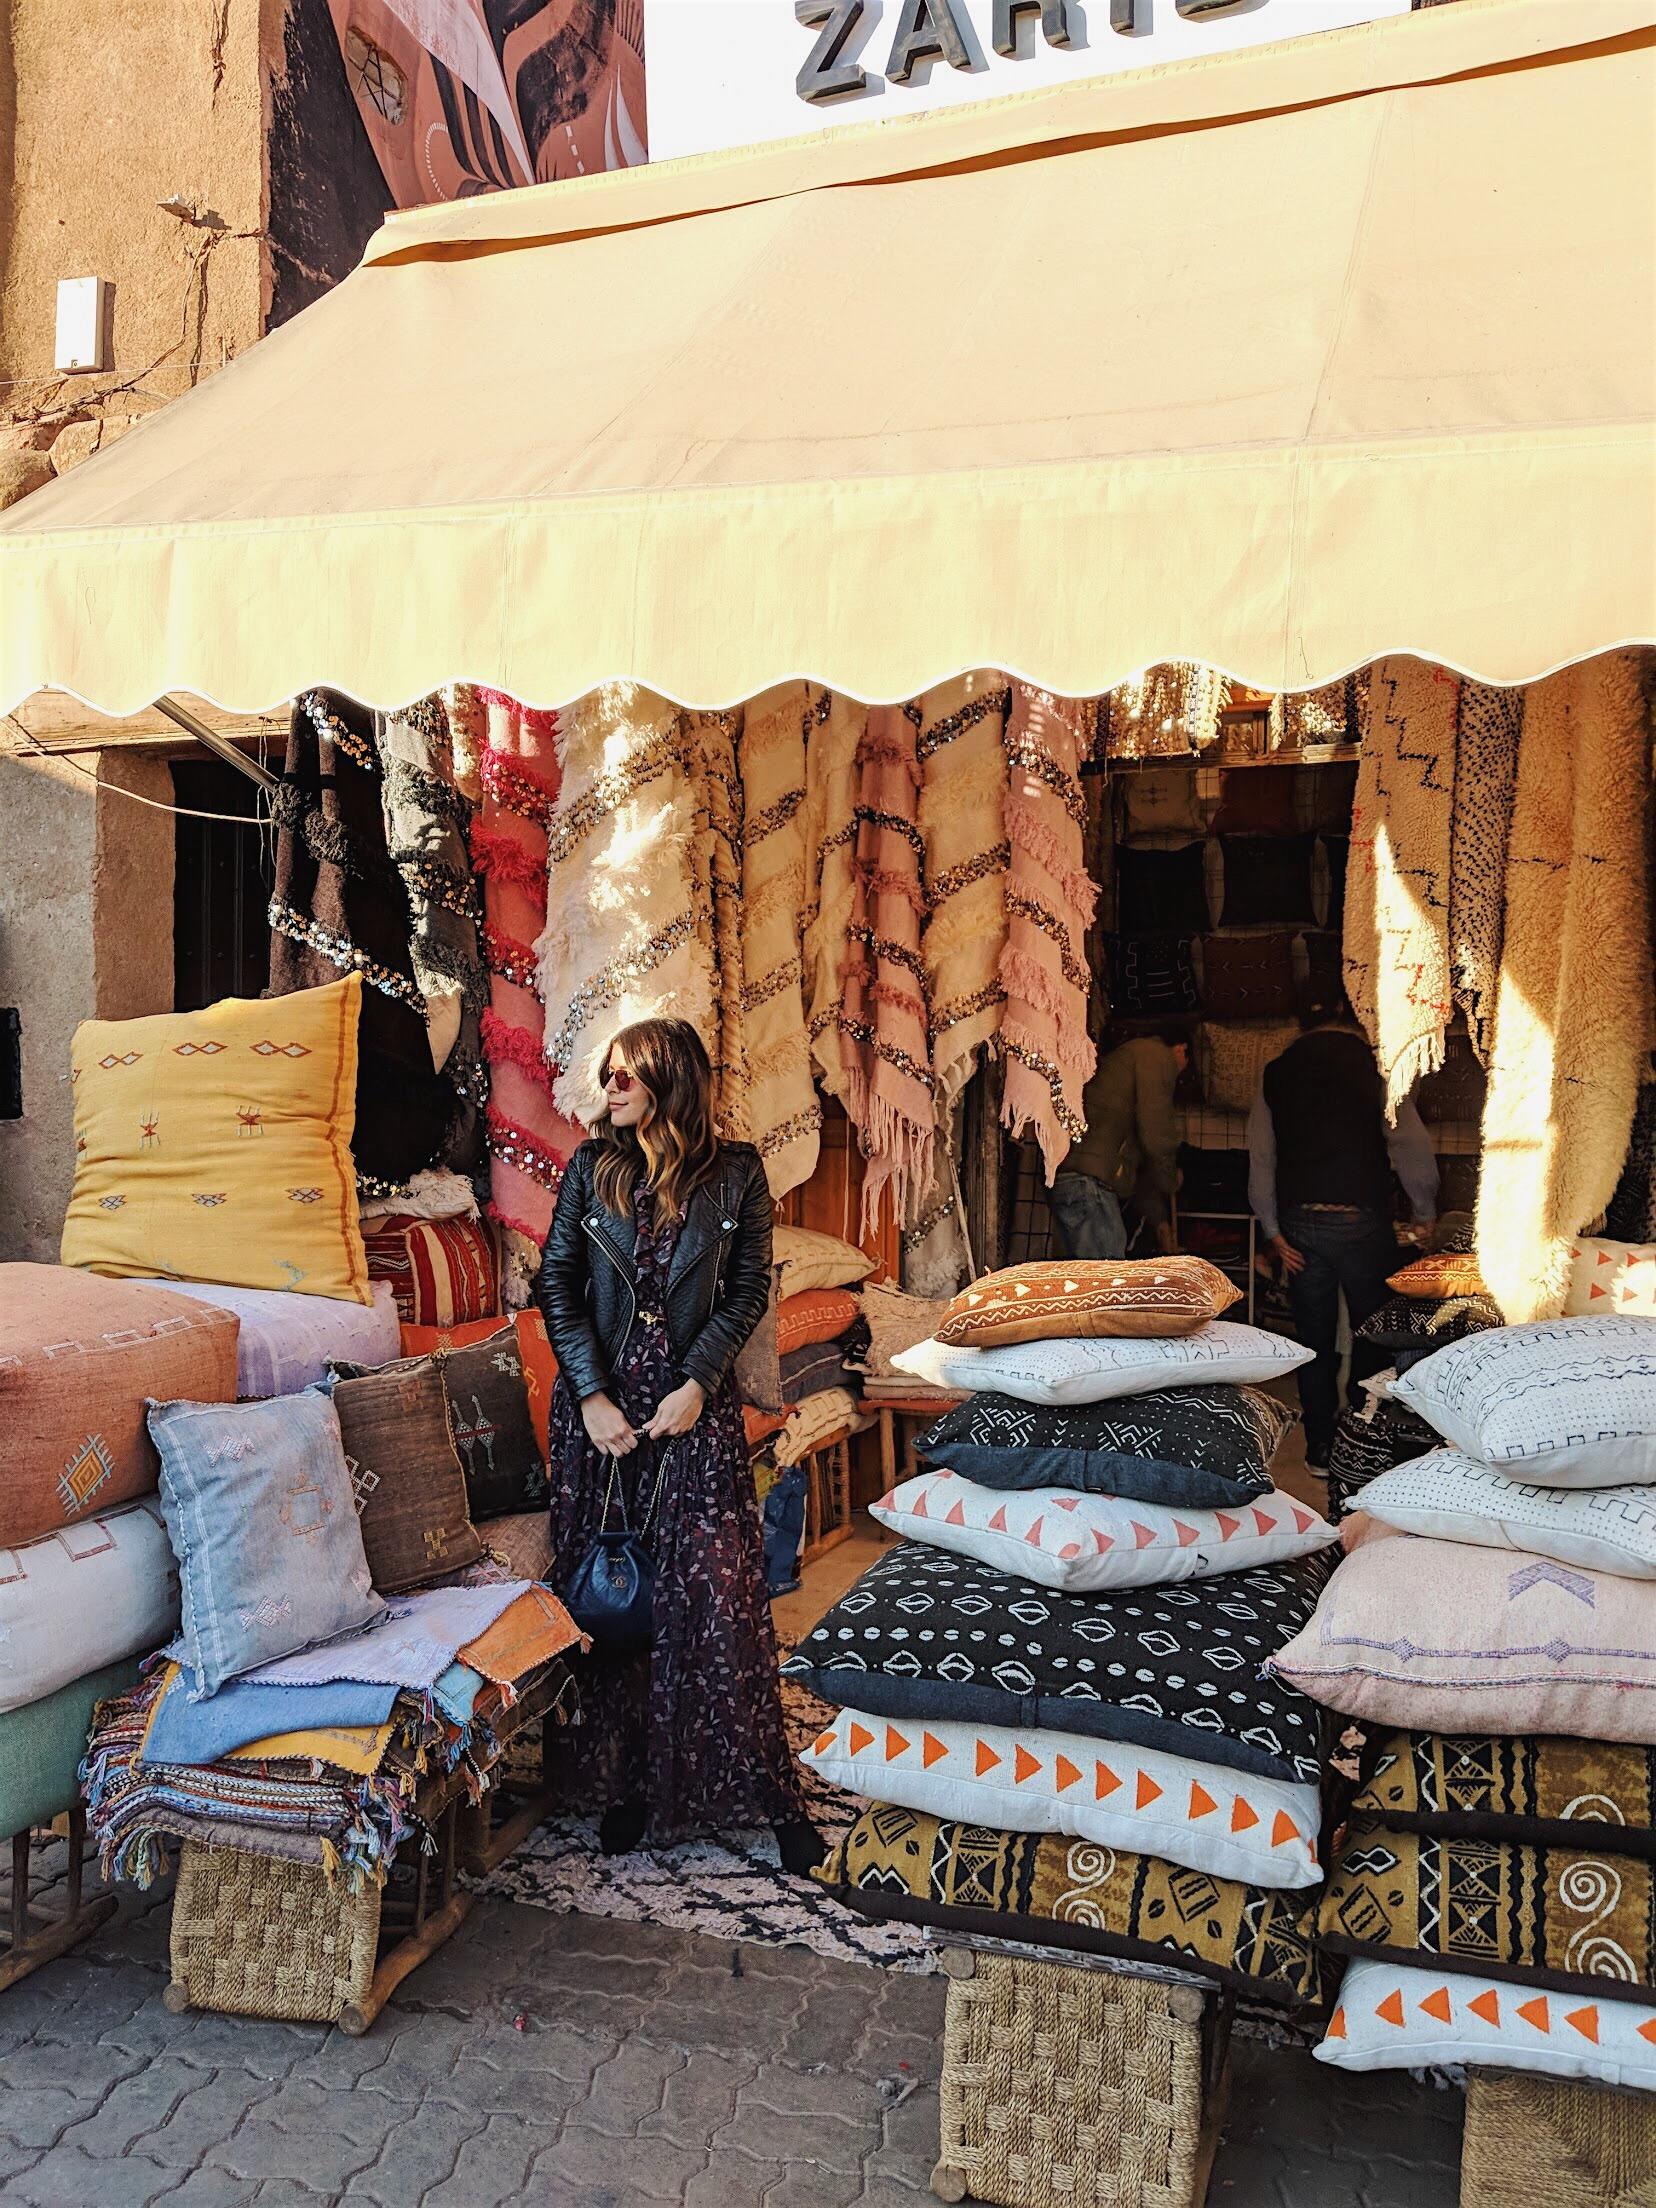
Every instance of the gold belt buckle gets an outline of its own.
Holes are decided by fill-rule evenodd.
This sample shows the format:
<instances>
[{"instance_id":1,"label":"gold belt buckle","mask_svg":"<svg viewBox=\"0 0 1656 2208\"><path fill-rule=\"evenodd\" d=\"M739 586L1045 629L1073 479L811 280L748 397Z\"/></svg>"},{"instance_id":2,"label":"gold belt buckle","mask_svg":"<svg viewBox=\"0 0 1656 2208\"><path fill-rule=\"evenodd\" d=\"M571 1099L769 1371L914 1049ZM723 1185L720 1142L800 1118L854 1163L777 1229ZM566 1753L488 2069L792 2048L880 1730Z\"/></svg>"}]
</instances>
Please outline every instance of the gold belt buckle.
<instances>
[{"instance_id":1,"label":"gold belt buckle","mask_svg":"<svg viewBox=\"0 0 1656 2208\"><path fill-rule=\"evenodd\" d=\"M654 1311L645 1309L639 1312L640 1321L647 1325L659 1324L660 1314Z\"/></svg>"}]
</instances>

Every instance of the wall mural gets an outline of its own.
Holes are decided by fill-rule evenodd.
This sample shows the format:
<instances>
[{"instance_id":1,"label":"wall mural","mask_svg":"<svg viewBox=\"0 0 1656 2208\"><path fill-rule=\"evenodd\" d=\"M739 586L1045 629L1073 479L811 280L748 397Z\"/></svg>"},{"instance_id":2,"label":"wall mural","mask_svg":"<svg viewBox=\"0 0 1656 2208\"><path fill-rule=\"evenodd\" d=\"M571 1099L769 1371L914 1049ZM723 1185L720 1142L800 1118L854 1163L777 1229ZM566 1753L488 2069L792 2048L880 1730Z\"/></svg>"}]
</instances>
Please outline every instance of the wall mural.
<instances>
[{"instance_id":1,"label":"wall mural","mask_svg":"<svg viewBox=\"0 0 1656 2208\"><path fill-rule=\"evenodd\" d=\"M641 163L647 159L644 83L643 0L328 0L351 89L395 204L404 208Z\"/></svg>"}]
</instances>

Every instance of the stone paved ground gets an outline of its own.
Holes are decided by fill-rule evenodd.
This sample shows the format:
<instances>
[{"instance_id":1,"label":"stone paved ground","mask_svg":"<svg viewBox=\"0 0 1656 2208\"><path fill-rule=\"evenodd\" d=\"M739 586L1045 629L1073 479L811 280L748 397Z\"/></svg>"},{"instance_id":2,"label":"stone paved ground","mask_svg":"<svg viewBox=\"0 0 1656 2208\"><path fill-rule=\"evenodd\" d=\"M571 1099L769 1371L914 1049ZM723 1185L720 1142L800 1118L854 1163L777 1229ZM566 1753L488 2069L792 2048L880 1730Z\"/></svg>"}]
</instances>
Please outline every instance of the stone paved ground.
<instances>
[{"instance_id":1,"label":"stone paved ground","mask_svg":"<svg viewBox=\"0 0 1656 2208\"><path fill-rule=\"evenodd\" d=\"M165 2012L167 1910L162 1899L124 1896L121 1915L86 1947L0 1997L0 2202L62 2208L319 2208L341 2202L368 2208L653 2208L901 2208L925 2201L937 2142L937 2075L944 1982L669 1931L482 1900L450 1945L414 1976L364 2040L324 2029ZM1456 2208L1459 2100L1398 2079L1345 2079L1296 2056L1238 2044L1230 2128L1209 2193L1214 2208Z\"/></svg>"}]
</instances>

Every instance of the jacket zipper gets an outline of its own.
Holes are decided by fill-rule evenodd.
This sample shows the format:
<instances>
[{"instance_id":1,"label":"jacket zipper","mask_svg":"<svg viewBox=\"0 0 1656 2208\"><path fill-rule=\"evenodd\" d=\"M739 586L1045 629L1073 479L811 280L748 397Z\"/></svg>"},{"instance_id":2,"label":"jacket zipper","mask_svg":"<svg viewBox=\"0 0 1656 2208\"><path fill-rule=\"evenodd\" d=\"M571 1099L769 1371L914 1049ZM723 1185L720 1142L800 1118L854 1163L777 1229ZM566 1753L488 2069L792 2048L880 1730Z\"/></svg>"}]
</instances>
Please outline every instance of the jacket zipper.
<instances>
[{"instance_id":1,"label":"jacket zipper","mask_svg":"<svg viewBox=\"0 0 1656 2208\"><path fill-rule=\"evenodd\" d=\"M637 1313L636 1292L635 1285L628 1277L619 1260L607 1245L589 1220L583 1220L583 1228L595 1246L600 1249L620 1276L629 1298L629 1321L619 1346L614 1354L614 1361L618 1364L632 1332Z\"/></svg>"}]
</instances>

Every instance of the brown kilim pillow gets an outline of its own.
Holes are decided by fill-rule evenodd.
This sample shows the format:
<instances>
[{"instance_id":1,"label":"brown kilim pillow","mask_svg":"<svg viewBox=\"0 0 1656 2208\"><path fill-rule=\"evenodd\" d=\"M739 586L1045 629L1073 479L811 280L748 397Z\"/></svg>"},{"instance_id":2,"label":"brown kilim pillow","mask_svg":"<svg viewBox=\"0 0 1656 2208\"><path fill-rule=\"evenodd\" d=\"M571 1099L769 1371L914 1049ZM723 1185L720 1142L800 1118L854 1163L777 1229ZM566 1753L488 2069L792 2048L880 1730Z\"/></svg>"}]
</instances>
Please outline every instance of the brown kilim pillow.
<instances>
[{"instance_id":1,"label":"brown kilim pillow","mask_svg":"<svg viewBox=\"0 0 1656 2208\"><path fill-rule=\"evenodd\" d=\"M375 1587L388 1594L424 1585L479 1561L485 1550L469 1516L465 1478L454 1442L442 1379L431 1360L420 1359L336 1384L333 1396L358 1508L365 1553Z\"/></svg>"},{"instance_id":2,"label":"brown kilim pillow","mask_svg":"<svg viewBox=\"0 0 1656 2208\"><path fill-rule=\"evenodd\" d=\"M1240 1292L1224 1274L1203 1259L1184 1255L1147 1260L1030 1262L984 1276L952 1300L935 1337L947 1345L984 1348L1051 1339L1168 1337L1191 1334L1239 1300Z\"/></svg>"},{"instance_id":3,"label":"brown kilim pillow","mask_svg":"<svg viewBox=\"0 0 1656 2208\"><path fill-rule=\"evenodd\" d=\"M1416 1300L1436 1300L1474 1296L1483 1297L1488 1295L1475 1256L1441 1252L1420 1257L1389 1278L1387 1284L1397 1295Z\"/></svg>"}]
</instances>

